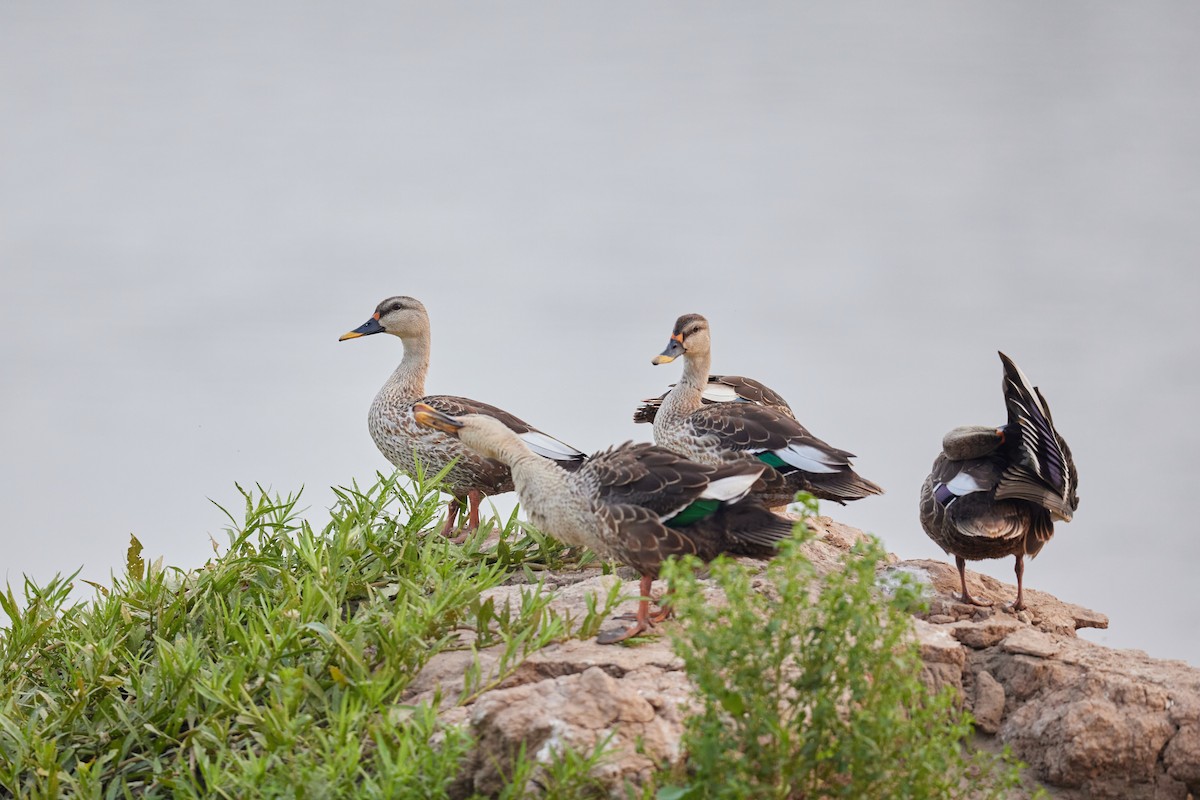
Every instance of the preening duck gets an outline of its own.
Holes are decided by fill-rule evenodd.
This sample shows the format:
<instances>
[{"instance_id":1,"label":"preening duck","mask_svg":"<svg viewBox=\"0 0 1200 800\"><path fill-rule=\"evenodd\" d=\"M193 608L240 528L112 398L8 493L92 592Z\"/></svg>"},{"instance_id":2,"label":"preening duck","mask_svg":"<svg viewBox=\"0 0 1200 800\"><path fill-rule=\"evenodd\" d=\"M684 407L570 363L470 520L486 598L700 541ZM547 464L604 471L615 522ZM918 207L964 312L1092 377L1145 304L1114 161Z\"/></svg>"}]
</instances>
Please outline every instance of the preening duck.
<instances>
[{"instance_id":1,"label":"preening duck","mask_svg":"<svg viewBox=\"0 0 1200 800\"><path fill-rule=\"evenodd\" d=\"M445 395L424 396L424 387L430 356L430 326L428 314L422 303L412 297L398 296L383 300L366 323L340 337L340 341L381 333L389 333L401 339L404 347L403 359L375 397L368 414L368 424L371 435L381 453L396 467L408 474L415 474L418 462L425 473L433 474L454 462L442 484L453 496L442 535L452 534L461 505L468 504L468 524L464 535L477 528L479 523L479 504L484 496L513 491L512 477L506 466L462 446L458 438L416 423L411 409L419 402L451 415L486 415L496 420L527 444L531 451L567 469L577 468L585 457L581 451L536 429L510 413L491 405L462 397Z\"/></svg>"},{"instance_id":2,"label":"preening duck","mask_svg":"<svg viewBox=\"0 0 1200 800\"><path fill-rule=\"evenodd\" d=\"M685 367L680 381L670 390L654 418L655 443L702 463L721 464L740 462L761 463L767 467L754 491L769 505L788 504L801 489L823 499L843 503L884 492L880 487L856 474L851 465L852 453L832 447L809 432L789 414L771 406L740 402L705 404L703 400L712 355L708 320L697 314L685 314L677 320L667 347L652 363L661 365L682 357Z\"/></svg>"},{"instance_id":3,"label":"preening duck","mask_svg":"<svg viewBox=\"0 0 1200 800\"><path fill-rule=\"evenodd\" d=\"M776 543L791 534L791 523L773 514L748 493L766 466L747 461L714 466L696 463L655 445L628 443L594 454L574 473L563 470L535 454L518 434L492 417L471 414L455 417L420 403L413 408L416 423L456 438L481 457L498 461L510 469L522 507L530 522L543 532L567 544L584 546L636 569L641 574L641 596L635 623L627 629L603 633L596 640L603 644L620 641L640 633L669 613L649 614L649 592L662 563L670 556L695 555L707 562L723 552L767 558L775 553Z\"/></svg>"},{"instance_id":4,"label":"preening duck","mask_svg":"<svg viewBox=\"0 0 1200 800\"><path fill-rule=\"evenodd\" d=\"M702 402L706 404L728 402L743 402L772 407L794 419L795 415L785 399L772 389L753 379L734 375L710 375L701 395ZM635 423L653 423L658 411L668 394L665 393L657 397L644 399L632 416ZM674 385L668 386L668 393Z\"/></svg>"},{"instance_id":5,"label":"preening duck","mask_svg":"<svg viewBox=\"0 0 1200 800\"><path fill-rule=\"evenodd\" d=\"M1003 390L1009 420L1003 427L967 426L954 429L944 436L942 449L921 489L920 516L923 529L944 551L955 556L964 602L985 607L991 602L977 600L968 593L965 577L965 561L1016 556L1015 571L1018 588L1013 610L1024 609L1023 592L1024 556L1035 557L1053 534L1055 520L1069 522L1078 506L1078 474L1069 448L1056 429L1045 399L1010 358L999 352L1004 371Z\"/></svg>"}]
</instances>

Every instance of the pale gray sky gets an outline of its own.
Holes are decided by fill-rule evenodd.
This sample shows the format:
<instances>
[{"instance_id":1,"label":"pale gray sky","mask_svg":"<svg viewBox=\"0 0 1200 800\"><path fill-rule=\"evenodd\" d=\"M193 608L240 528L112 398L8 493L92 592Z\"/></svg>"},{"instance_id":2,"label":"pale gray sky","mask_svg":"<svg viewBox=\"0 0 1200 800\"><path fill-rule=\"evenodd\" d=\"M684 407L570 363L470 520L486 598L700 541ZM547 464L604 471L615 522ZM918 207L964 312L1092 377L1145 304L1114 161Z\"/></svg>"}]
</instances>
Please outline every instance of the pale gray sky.
<instances>
[{"instance_id":1,"label":"pale gray sky","mask_svg":"<svg viewBox=\"0 0 1200 800\"><path fill-rule=\"evenodd\" d=\"M917 523L916 493L948 427L1004 420L997 348L1010 353L1043 390L1081 466L1081 510L1026 570L1028 585L1109 613L1113 628L1096 639L1200 663L1200 610L1191 587L1200 552L1191 494L1197 482L1200 202L1200 6L1188 2L725 4L160 4L10 3L0 6L0 435L1 579L75 570L96 581L121 562L130 531L174 565L202 564L223 521L208 499L236 506L234 481L305 490L314 510L332 502L328 488L386 467L365 430L369 400L400 357L400 342L384 337L338 344L386 295L411 293L429 306L435 336L429 389L489 400L588 451L652 432L629 421L636 402L676 379L676 367L650 367L679 313L701 312L713 323L714 370L755 376L782 392L814 433L859 455L859 470L889 491L833 515L877 533L902 557L941 556ZM1011 582L1012 559L978 566Z\"/></svg>"}]
</instances>

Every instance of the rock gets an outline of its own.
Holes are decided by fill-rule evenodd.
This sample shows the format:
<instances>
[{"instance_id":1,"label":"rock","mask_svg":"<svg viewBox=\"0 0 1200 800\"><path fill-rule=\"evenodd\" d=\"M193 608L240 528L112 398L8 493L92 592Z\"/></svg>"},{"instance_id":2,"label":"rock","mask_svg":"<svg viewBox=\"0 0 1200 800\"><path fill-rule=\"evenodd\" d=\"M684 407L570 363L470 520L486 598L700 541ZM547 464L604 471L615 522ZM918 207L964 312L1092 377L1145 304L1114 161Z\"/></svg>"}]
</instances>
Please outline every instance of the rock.
<instances>
[{"instance_id":1,"label":"rock","mask_svg":"<svg viewBox=\"0 0 1200 800\"><path fill-rule=\"evenodd\" d=\"M980 746L993 751L1005 745L1030 766L1020 797L1032 796L1040 788L1061 799L1181 800L1200 793L1200 670L1181 662L1156 660L1139 651L1110 649L1076 638L1076 628L1108 626L1104 615L1027 588L1028 611L1016 615L1003 605L1015 598L1015 587L969 571L970 591L997 604L987 609L958 602L958 573L952 565L930 560L901 561L891 556L880 580L903 571L923 583L931 606L927 616L913 623L923 662L922 680L932 688L951 686L975 715ZM594 774L618 797L626 780L636 787L661 765L680 763L683 720L694 700L693 690L667 635L630 647L597 645L591 638L559 642L534 653L507 675L499 676L499 648L443 653L433 657L402 699L409 704L440 696L443 723L469 725L479 744L466 760L455 797L496 793L522 744L544 764L565 746L586 752L611 735L610 753ZM626 599L619 611L632 611L638 582L592 570L544 574L542 591L554 593L551 609L578 624L586 614L589 594L601 609L610 589L619 584ZM841 559L865 534L821 516L808 522L815 535L804 547L819 576L839 568ZM461 705L463 674L473 660L489 689ZM529 584L497 587L484 594L498 605L518 606ZM751 581L756 590L775 597L775 587L761 574ZM724 603L722 592L710 585L704 590L712 603ZM655 595L666 589L656 582Z\"/></svg>"},{"instance_id":2,"label":"rock","mask_svg":"<svg viewBox=\"0 0 1200 800\"><path fill-rule=\"evenodd\" d=\"M503 686L512 686L560 676L581 673L592 668L598 668L614 678L621 678L641 670L678 671L683 669L683 662L674 653L667 638L661 638L632 647L618 647L596 644L594 640L571 640L551 645L534 653L516 669L512 677L504 682Z\"/></svg>"},{"instance_id":3,"label":"rock","mask_svg":"<svg viewBox=\"0 0 1200 800\"><path fill-rule=\"evenodd\" d=\"M1052 658L1061 648L1047 635L1032 628L1020 628L1004 638L1000 645L1005 652L1017 654L1029 655L1044 659Z\"/></svg>"},{"instance_id":4,"label":"rock","mask_svg":"<svg viewBox=\"0 0 1200 800\"><path fill-rule=\"evenodd\" d=\"M1005 703L1005 694L1003 686L986 670L982 670L974 674L975 684L974 700L972 709L978 729L994 735L999 729L1003 715Z\"/></svg>"},{"instance_id":5,"label":"rock","mask_svg":"<svg viewBox=\"0 0 1200 800\"><path fill-rule=\"evenodd\" d=\"M1200 725L1191 724L1183 727L1172 738L1164 753L1164 762L1169 776L1187 785L1192 792L1200 792Z\"/></svg>"},{"instance_id":6,"label":"rock","mask_svg":"<svg viewBox=\"0 0 1200 800\"><path fill-rule=\"evenodd\" d=\"M816 540L828 544L842 552L849 551L854 545L867 539L866 535L861 531L837 522L827 516L807 519L808 528L814 533Z\"/></svg>"},{"instance_id":7,"label":"rock","mask_svg":"<svg viewBox=\"0 0 1200 800\"><path fill-rule=\"evenodd\" d=\"M965 658L964 647L944 628L918 619L914 620L916 636L920 645L923 664L921 678L923 683L936 692L946 686L952 687L958 694L962 693L962 681Z\"/></svg>"},{"instance_id":8,"label":"rock","mask_svg":"<svg viewBox=\"0 0 1200 800\"><path fill-rule=\"evenodd\" d=\"M1166 745L1171 730L1166 720L1109 702L1102 698L1082 695L1069 691L1047 699L1045 704L1027 704L1014 713L1005 727L1005 739L1024 755L1031 754L1050 783L1070 787L1084 787L1096 792L1101 782L1117 777L1127 785L1152 780L1158 752ZM1024 741L1031 733L1038 741L1037 752Z\"/></svg>"},{"instance_id":9,"label":"rock","mask_svg":"<svg viewBox=\"0 0 1200 800\"><path fill-rule=\"evenodd\" d=\"M433 701L436 696L440 696L439 709L448 709L456 705L463 693L466 673L473 661L478 661L481 683L487 683L496 677L500 654L500 647L494 647L476 652L462 650L439 653L432 657L408 687L401 699L403 703L415 705Z\"/></svg>"},{"instance_id":10,"label":"rock","mask_svg":"<svg viewBox=\"0 0 1200 800\"><path fill-rule=\"evenodd\" d=\"M977 649L991 647L997 644L1010 634L1022 628L1021 623L1016 619L1005 617L995 617L976 622L972 621L957 622L951 629L952 634L965 645Z\"/></svg>"},{"instance_id":11,"label":"rock","mask_svg":"<svg viewBox=\"0 0 1200 800\"><path fill-rule=\"evenodd\" d=\"M1082 627L1108 628L1108 620L1105 615L1077 605L1063 602L1044 592L1027 588L1025 592L1028 611L1014 613L1009 606L1016 596L1016 587L978 573L967 570L968 588L978 599L993 601L992 607L980 607L968 605L958 600L960 585L957 569L946 563L929 560L898 561L895 567L924 576L932 595L930 614L952 617L956 620L1008 619L1018 623L1029 624L1048 633L1069 635Z\"/></svg>"},{"instance_id":12,"label":"rock","mask_svg":"<svg viewBox=\"0 0 1200 800\"><path fill-rule=\"evenodd\" d=\"M608 755L592 774L616 792L626 782L644 784L660 764L677 764L681 758L680 743L684 718L677 701L689 693L683 673L658 672L652 679L648 675L636 686L614 678L597 666L575 674L490 692L476 702L469 719L477 744L465 769L469 791L487 795L498 793L521 747L540 763L550 763L565 747L587 754L607 738Z\"/></svg>"},{"instance_id":13,"label":"rock","mask_svg":"<svg viewBox=\"0 0 1200 800\"><path fill-rule=\"evenodd\" d=\"M1052 661L1024 653L1007 652L1002 645L993 654L994 673L1000 682L1018 675L1020 679L1007 686L1021 696L999 731L999 736L1050 785L1081 789L1087 797L1135 799L1185 796L1186 767L1165 760L1165 753L1174 749L1187 754L1190 742L1168 746L1178 734L1168 712L1175 696L1195 696L1200 690L1200 671L1179 664L1173 669L1145 670L1143 679L1129 676L1129 651L1112 651L1080 640L1062 641Z\"/></svg>"}]
</instances>

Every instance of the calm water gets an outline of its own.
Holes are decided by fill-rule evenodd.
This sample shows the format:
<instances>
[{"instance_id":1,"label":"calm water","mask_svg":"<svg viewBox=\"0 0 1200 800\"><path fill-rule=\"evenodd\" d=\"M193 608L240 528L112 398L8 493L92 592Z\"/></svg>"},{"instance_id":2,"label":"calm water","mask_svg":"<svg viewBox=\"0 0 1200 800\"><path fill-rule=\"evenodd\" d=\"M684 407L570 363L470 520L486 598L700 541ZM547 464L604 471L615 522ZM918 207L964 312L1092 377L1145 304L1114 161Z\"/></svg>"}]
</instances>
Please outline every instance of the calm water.
<instances>
[{"instance_id":1,"label":"calm water","mask_svg":"<svg viewBox=\"0 0 1200 800\"><path fill-rule=\"evenodd\" d=\"M673 6L521 4L457 9L327 4L210 7L5 4L0 10L0 431L1 579L75 570L96 581L121 562L130 532L173 565L203 564L223 517L209 500L236 507L234 481L305 490L315 517L333 498L328 488L386 467L365 430L367 404L402 352L393 338L337 343L388 294L414 294L431 309L435 339L429 388L493 401L586 450L651 433L629 421L635 402L678 378L677 366L651 367L678 313L703 312L714 326L714 369L759 377L783 393L813 432L859 454L859 469L889 493L833 514L878 534L902 557L941 557L916 520L916 492L948 427L1004 421L997 348L1011 354L1045 393L1081 468L1081 510L1027 570L1028 585L1109 613L1113 628L1091 638L1200 664L1200 605L1192 588L1200 547L1192 496L1199 481L1200 331L1200 6L1193 4L1038 3L946 4L716 4ZM1012 559L980 566L1011 582Z\"/></svg>"}]
</instances>

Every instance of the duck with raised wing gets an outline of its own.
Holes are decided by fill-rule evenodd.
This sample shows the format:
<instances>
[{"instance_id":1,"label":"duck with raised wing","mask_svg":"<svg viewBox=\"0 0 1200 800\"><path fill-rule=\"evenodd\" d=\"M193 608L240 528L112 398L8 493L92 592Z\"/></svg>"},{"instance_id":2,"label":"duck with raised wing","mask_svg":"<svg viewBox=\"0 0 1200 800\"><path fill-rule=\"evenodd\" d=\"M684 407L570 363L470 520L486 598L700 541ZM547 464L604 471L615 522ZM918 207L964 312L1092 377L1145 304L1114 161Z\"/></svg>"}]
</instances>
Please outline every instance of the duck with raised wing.
<instances>
[{"instance_id":1,"label":"duck with raised wing","mask_svg":"<svg viewBox=\"0 0 1200 800\"><path fill-rule=\"evenodd\" d=\"M711 356L709 322L700 314L686 314L678 318L666 349L651 362L661 365L682 357L685 367L680 381L670 390L654 418L655 443L702 463L719 464L743 462L764 464L767 468L753 491L771 506L792 502L797 491L806 491L817 497L843 503L884 492L880 487L856 474L851 465L852 453L832 447L811 434L789 414L771 406L741 402L703 403Z\"/></svg>"},{"instance_id":2,"label":"duck with raised wing","mask_svg":"<svg viewBox=\"0 0 1200 800\"><path fill-rule=\"evenodd\" d=\"M707 562L722 553L771 557L778 542L791 534L792 523L772 513L748 493L766 466L747 462L713 466L697 463L655 445L626 443L592 455L577 471L567 472L536 455L518 434L492 417L471 414L455 417L420 403L413 408L416 423L457 439L481 457L497 461L509 467L523 510L534 527L566 544L584 546L635 569L641 574L641 595L635 623L626 629L602 633L596 641L606 645L638 634L669 615L669 607L654 615L649 614L650 589L662 563L670 556L694 555Z\"/></svg>"},{"instance_id":3,"label":"duck with raised wing","mask_svg":"<svg viewBox=\"0 0 1200 800\"><path fill-rule=\"evenodd\" d=\"M411 409L419 402L451 415L477 414L491 416L527 444L531 451L561 467L573 470L586 458L581 451L536 429L510 413L488 404L458 396L440 395L426 396L424 386L430 358L430 321L424 305L412 297L398 296L383 300L366 323L340 337L340 341L386 332L403 340L404 358L376 395L368 413L368 430L381 453L395 466L411 476L419 467L431 475L452 464L442 484L453 497L442 533L449 538L462 505L468 504L468 523L461 539L479 526L479 505L483 497L514 490L508 467L493 459L486 458L463 446L457 438L416 423Z\"/></svg>"},{"instance_id":4,"label":"duck with raised wing","mask_svg":"<svg viewBox=\"0 0 1200 800\"><path fill-rule=\"evenodd\" d=\"M1054 533L1054 521L1069 522L1078 506L1078 474L1069 448L1056 429L1045 399L1010 358L999 352L1004 371L1003 390L1009 419L1003 427L967 426L954 429L944 436L942 449L921 489L920 516L923 528L933 541L956 559L964 602L982 607L992 603L971 597L965 579L965 561L1016 556L1017 595L1012 610L1024 609L1023 590L1024 556L1035 557Z\"/></svg>"},{"instance_id":5,"label":"duck with raised wing","mask_svg":"<svg viewBox=\"0 0 1200 800\"><path fill-rule=\"evenodd\" d=\"M729 402L739 402L756 404L774 408L794 419L795 415L785 399L772 389L753 379L734 375L710 375L701 395L702 402L706 404ZM634 423L653 423L658 411L668 394L664 393L658 397L646 398L634 412L633 419ZM668 393L674 385L668 386Z\"/></svg>"}]
</instances>

